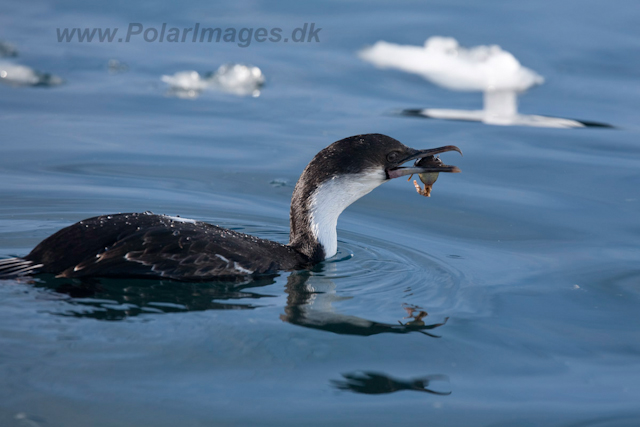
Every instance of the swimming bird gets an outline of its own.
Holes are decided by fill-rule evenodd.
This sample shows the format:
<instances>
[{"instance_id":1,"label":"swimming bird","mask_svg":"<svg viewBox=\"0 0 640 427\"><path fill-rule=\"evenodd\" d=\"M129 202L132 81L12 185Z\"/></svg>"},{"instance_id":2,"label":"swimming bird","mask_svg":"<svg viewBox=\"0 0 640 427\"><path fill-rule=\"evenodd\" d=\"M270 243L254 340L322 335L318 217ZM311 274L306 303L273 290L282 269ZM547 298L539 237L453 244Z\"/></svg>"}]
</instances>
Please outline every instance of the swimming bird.
<instances>
[{"instance_id":1,"label":"swimming bird","mask_svg":"<svg viewBox=\"0 0 640 427\"><path fill-rule=\"evenodd\" d=\"M47 273L66 278L100 277L161 278L188 281L223 280L236 280L266 273L305 269L335 255L337 251L337 219L344 209L380 185L392 179L412 174L435 172L459 172L459 168L440 163L426 166L402 166L408 162L448 151L461 151L455 146L419 150L411 148L390 137L380 134L366 134L349 137L333 143L319 152L305 168L294 189L290 212L290 239L288 244L282 244L199 221L147 212L106 215L83 220L59 231L41 242L25 257L0 260L0 278Z\"/></svg>"}]
</instances>

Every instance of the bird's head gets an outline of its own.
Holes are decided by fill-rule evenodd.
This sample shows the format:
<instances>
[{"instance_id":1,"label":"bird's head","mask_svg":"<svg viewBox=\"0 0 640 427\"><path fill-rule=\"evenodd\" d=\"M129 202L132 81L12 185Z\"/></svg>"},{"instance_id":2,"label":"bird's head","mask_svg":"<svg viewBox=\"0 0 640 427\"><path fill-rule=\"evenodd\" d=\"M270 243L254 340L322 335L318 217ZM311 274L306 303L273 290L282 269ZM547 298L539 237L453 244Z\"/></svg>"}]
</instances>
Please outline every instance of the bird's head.
<instances>
[{"instance_id":1,"label":"bird's head","mask_svg":"<svg viewBox=\"0 0 640 427\"><path fill-rule=\"evenodd\" d=\"M414 174L442 172L461 172L457 167L435 162L420 166L416 165L404 166L408 162L450 151L462 152L456 146L448 146L432 149L413 149L390 137L380 134L366 134L349 137L335 142L319 152L307 166L297 183L293 195L291 209L291 227L290 244L313 257L321 256L327 258L334 255L337 249L336 225L338 217L345 208L380 185L394 178ZM314 249L314 244L322 249L321 255L318 249Z\"/></svg>"},{"instance_id":2,"label":"bird's head","mask_svg":"<svg viewBox=\"0 0 640 427\"><path fill-rule=\"evenodd\" d=\"M341 178L348 180L360 180L364 176L370 176L372 181L381 184L391 179L406 175L433 172L460 172L457 167L440 164L423 167L412 166L408 167L403 166L410 161L450 151L457 151L461 153L459 148L451 145L432 149L413 149L390 137L380 134L367 134L354 136L335 142L319 152L309 164L303 174L319 182Z\"/></svg>"}]
</instances>

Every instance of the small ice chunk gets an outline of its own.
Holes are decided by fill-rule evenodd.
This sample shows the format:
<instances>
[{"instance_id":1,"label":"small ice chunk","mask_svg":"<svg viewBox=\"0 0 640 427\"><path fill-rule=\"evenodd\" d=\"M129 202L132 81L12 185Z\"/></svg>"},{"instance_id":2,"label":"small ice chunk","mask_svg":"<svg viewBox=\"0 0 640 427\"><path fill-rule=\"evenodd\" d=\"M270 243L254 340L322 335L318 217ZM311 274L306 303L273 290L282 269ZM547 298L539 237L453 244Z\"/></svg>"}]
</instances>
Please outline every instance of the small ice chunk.
<instances>
[{"instance_id":1,"label":"small ice chunk","mask_svg":"<svg viewBox=\"0 0 640 427\"><path fill-rule=\"evenodd\" d=\"M168 94L181 98L197 98L203 90L207 88L208 84L200 75L197 71L182 71L171 76L167 75L162 75L161 80L169 85L170 87Z\"/></svg>"},{"instance_id":2,"label":"small ice chunk","mask_svg":"<svg viewBox=\"0 0 640 427\"><path fill-rule=\"evenodd\" d=\"M462 110L425 108L427 109L409 110L402 111L402 115L413 116L419 116L434 119L480 122L491 125L512 126L525 126L555 128L583 128L587 126L585 123L577 120L545 116L516 114L502 115L495 114L491 111L483 110ZM597 124L597 126L610 127L605 124Z\"/></svg>"},{"instance_id":3,"label":"small ice chunk","mask_svg":"<svg viewBox=\"0 0 640 427\"><path fill-rule=\"evenodd\" d=\"M200 75L197 71L183 71L177 73L172 76L164 75L161 78L162 81L170 85L172 89L189 90L203 90L209 85Z\"/></svg>"},{"instance_id":4,"label":"small ice chunk","mask_svg":"<svg viewBox=\"0 0 640 427\"><path fill-rule=\"evenodd\" d=\"M257 98L260 94L260 89L263 85L265 81L263 73L258 67L249 65L239 64L226 64L219 67L215 73L208 77L216 89L226 92L241 96L246 96L250 95Z\"/></svg>"},{"instance_id":5,"label":"small ice chunk","mask_svg":"<svg viewBox=\"0 0 640 427\"><path fill-rule=\"evenodd\" d=\"M34 70L28 67L5 62L1 62L0 65L0 81L14 85L36 85L40 80L38 76Z\"/></svg>"},{"instance_id":6,"label":"small ice chunk","mask_svg":"<svg viewBox=\"0 0 640 427\"><path fill-rule=\"evenodd\" d=\"M63 82L61 78L53 75L36 71L29 67L21 65L15 64L11 62L2 61L0 64L0 82L1 82L15 86L53 86L61 84Z\"/></svg>"},{"instance_id":7,"label":"small ice chunk","mask_svg":"<svg viewBox=\"0 0 640 427\"><path fill-rule=\"evenodd\" d=\"M455 38L435 36L429 38L423 46L401 45L380 41L358 53L361 58L381 68L391 68L417 74L436 84L452 90L469 91L511 91L522 92L533 86L544 82L543 77L525 67L510 53L495 45L482 45L469 48L461 47Z\"/></svg>"},{"instance_id":8,"label":"small ice chunk","mask_svg":"<svg viewBox=\"0 0 640 427\"><path fill-rule=\"evenodd\" d=\"M2 41L0 41L0 57L14 57L18 56L18 52L15 46L9 43Z\"/></svg>"},{"instance_id":9,"label":"small ice chunk","mask_svg":"<svg viewBox=\"0 0 640 427\"><path fill-rule=\"evenodd\" d=\"M249 96L258 97L260 94L260 89L264 83L264 77L261 71L258 67L240 64L224 64L214 73L209 73L203 76L196 71L185 71L179 72L171 76L167 75L162 75L161 80L170 85L169 95L185 98L197 98L204 90L216 90L240 96Z\"/></svg>"}]
</instances>

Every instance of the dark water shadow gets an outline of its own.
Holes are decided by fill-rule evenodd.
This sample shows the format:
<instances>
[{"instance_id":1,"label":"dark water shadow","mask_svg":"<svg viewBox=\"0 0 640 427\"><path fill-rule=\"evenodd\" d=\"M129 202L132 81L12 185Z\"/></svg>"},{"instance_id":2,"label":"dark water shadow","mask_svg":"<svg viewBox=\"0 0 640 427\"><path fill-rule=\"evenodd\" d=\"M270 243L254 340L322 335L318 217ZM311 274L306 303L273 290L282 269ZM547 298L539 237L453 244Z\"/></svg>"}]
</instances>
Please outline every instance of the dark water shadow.
<instances>
[{"instance_id":1,"label":"dark water shadow","mask_svg":"<svg viewBox=\"0 0 640 427\"><path fill-rule=\"evenodd\" d=\"M331 385L338 389L363 394L377 395L382 394L387 394L405 390L415 391L444 396L451 394L451 391L438 391L430 388L430 383L434 381L444 381L448 382L449 378L445 375L432 375L404 380L392 377L382 373L366 371L357 371L342 374L344 380L331 380Z\"/></svg>"},{"instance_id":2,"label":"dark water shadow","mask_svg":"<svg viewBox=\"0 0 640 427\"><path fill-rule=\"evenodd\" d=\"M258 292L260 288L276 283L276 275L263 276L242 282L208 282L190 283L167 280L139 279L109 279L103 278L81 279L69 279L57 278L51 275L40 275L31 281L35 287L52 291L67 303L66 310L52 314L101 320L116 321L142 315L211 310L250 310L262 306L259 300L277 296ZM402 306L408 315L396 324L385 323L335 312L330 304L346 298L335 295L335 282L325 277L314 275L309 270L290 273L285 288L287 301L280 319L294 325L343 335L368 336L386 333L401 334L416 332L435 338L440 338L429 331L444 325L448 319L428 325L424 320L428 313L418 307Z\"/></svg>"},{"instance_id":3,"label":"dark water shadow","mask_svg":"<svg viewBox=\"0 0 640 427\"><path fill-rule=\"evenodd\" d=\"M262 278L242 283L227 282L189 283L166 280L136 279L62 279L47 275L39 275L32 284L38 288L48 289L60 294L68 296L69 310L55 314L115 321L121 320L142 314L156 314L191 311L238 309L243 310L257 308L257 299L273 297L273 295L266 295L248 291L245 289L262 287L275 283L274 276L266 276ZM236 300L256 300L256 304L249 303Z\"/></svg>"}]
</instances>

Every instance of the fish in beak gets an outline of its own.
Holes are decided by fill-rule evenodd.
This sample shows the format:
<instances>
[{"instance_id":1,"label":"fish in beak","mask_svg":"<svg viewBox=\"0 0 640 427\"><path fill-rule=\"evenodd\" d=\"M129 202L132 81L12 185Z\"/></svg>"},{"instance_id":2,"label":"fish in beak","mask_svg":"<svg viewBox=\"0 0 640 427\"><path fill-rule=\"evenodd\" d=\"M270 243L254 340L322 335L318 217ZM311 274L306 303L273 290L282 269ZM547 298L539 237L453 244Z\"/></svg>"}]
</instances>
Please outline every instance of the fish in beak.
<instances>
[{"instance_id":1,"label":"fish in beak","mask_svg":"<svg viewBox=\"0 0 640 427\"><path fill-rule=\"evenodd\" d=\"M433 149L415 150L407 157L401 160L396 167L388 169L387 173L390 179L408 175L410 180L413 174L417 174L424 185L424 190L420 187L415 179L414 184L418 193L429 198L432 187L438 177L440 172L459 173L460 169L455 166L445 165L440 158L435 155L451 151L458 151L462 156L462 152L458 147L450 145ZM415 160L414 166L409 167L401 166L411 160Z\"/></svg>"}]
</instances>

